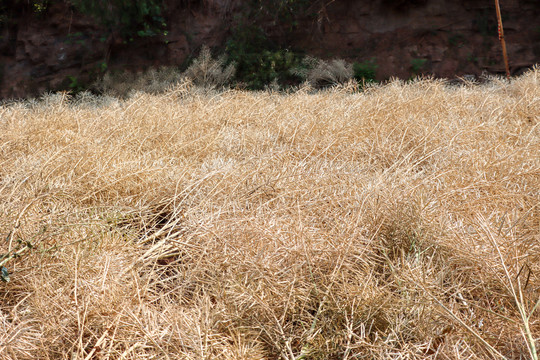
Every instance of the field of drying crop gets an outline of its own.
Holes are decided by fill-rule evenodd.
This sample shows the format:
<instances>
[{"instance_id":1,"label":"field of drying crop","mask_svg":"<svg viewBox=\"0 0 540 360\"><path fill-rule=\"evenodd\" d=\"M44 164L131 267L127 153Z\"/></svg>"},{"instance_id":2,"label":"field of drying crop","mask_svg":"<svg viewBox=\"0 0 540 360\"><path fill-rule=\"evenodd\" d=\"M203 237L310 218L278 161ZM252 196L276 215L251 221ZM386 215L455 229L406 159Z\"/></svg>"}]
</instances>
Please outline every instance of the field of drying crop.
<instances>
[{"instance_id":1,"label":"field of drying crop","mask_svg":"<svg viewBox=\"0 0 540 360\"><path fill-rule=\"evenodd\" d=\"M316 92L304 88L291 93L199 90L184 82L161 95L136 93L124 100L85 94L72 98L64 94L49 94L38 100L0 104L0 267L0 359L535 359L540 335L540 94L540 69L510 81L493 79L485 84L448 85L439 80L395 81L356 92L346 87Z\"/></svg>"}]
</instances>

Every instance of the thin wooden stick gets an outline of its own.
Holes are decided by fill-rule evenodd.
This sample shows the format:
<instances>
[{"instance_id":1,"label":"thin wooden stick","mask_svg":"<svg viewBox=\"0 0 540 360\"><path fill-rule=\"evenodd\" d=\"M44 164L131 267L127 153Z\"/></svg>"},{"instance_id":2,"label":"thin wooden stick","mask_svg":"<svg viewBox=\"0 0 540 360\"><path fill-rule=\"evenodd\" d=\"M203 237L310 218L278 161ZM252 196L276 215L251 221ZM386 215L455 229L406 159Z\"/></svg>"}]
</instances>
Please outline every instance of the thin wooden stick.
<instances>
[{"instance_id":1,"label":"thin wooden stick","mask_svg":"<svg viewBox=\"0 0 540 360\"><path fill-rule=\"evenodd\" d=\"M502 47L504 62L506 71L506 75L508 79L510 78L510 74L508 58L507 54L506 43L504 37L504 32L501 14L499 2L499 0L495 0L495 5L497 14L498 22L498 29L499 39L501 43Z\"/></svg>"}]
</instances>

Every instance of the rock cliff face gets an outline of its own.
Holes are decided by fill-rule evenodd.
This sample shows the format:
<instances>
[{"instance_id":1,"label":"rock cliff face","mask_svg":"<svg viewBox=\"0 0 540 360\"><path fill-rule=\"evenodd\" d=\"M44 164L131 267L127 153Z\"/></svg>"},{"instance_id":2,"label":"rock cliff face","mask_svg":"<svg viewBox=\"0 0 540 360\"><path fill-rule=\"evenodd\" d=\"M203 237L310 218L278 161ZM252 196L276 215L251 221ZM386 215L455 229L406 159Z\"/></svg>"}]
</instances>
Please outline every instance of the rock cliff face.
<instances>
[{"instance_id":1,"label":"rock cliff face","mask_svg":"<svg viewBox=\"0 0 540 360\"><path fill-rule=\"evenodd\" d=\"M483 72L504 73L493 0L335 0L317 3L298 16L296 25L292 32L285 32L269 18L261 24L273 41L324 58L338 57L357 62L371 62L377 65L377 78L384 79L394 76L405 78L421 73L450 78L467 74L479 75ZM127 69L135 71L152 66L181 65L203 45L222 47L235 25L235 16L245 8L247 0L218 0L198 2L194 5L190 2L169 0L166 15L169 34L164 38L142 38L127 43L99 26L90 18L78 14L64 2L54 2L43 14L21 13L7 27L5 23L0 32L0 98L33 96L47 90L74 87L97 76L105 69ZM506 38L512 73L516 74L540 61L540 2L536 0L501 0Z\"/></svg>"},{"instance_id":2,"label":"rock cliff face","mask_svg":"<svg viewBox=\"0 0 540 360\"><path fill-rule=\"evenodd\" d=\"M296 37L301 47L311 52L360 60L374 58L379 66L378 78L393 76L405 78L416 72L429 73L439 77L453 77L466 74L479 74L485 71L493 73L504 73L501 49L497 34L497 23L493 0L464 0L460 1L432 0L400 1L381 0L377 1L337 1L327 8L328 15L322 24L301 33ZM501 5L504 16L505 35L513 74L540 61L540 2L527 0L502 0Z\"/></svg>"}]
</instances>

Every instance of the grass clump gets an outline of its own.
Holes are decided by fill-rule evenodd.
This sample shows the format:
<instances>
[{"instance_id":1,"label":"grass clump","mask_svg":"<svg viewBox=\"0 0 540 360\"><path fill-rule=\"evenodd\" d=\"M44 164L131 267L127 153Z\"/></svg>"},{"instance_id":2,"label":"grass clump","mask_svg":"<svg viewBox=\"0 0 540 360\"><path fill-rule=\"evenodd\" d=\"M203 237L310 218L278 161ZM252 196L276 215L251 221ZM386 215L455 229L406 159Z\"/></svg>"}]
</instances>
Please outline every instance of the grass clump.
<instances>
[{"instance_id":1,"label":"grass clump","mask_svg":"<svg viewBox=\"0 0 540 360\"><path fill-rule=\"evenodd\" d=\"M192 80L194 84L203 87L211 87L209 88L223 87L230 83L236 72L236 66L234 62L225 66L226 58L222 56L216 59L213 58L210 50L207 46L203 46L199 55L187 69L183 75Z\"/></svg>"},{"instance_id":2,"label":"grass clump","mask_svg":"<svg viewBox=\"0 0 540 360\"><path fill-rule=\"evenodd\" d=\"M151 68L141 72L132 72L126 71L116 72L107 72L93 87L97 92L108 96L119 97L126 97L131 93L140 92L144 92L152 94L158 94L166 91L185 78L181 71L174 67L161 67L157 69Z\"/></svg>"},{"instance_id":3,"label":"grass clump","mask_svg":"<svg viewBox=\"0 0 540 360\"><path fill-rule=\"evenodd\" d=\"M306 56L302 61L302 66L291 69L291 73L305 80L312 86L316 88L320 88L337 85L343 85L351 81L354 75L353 65L348 63L342 59L334 59L328 61L308 56Z\"/></svg>"},{"instance_id":4,"label":"grass clump","mask_svg":"<svg viewBox=\"0 0 540 360\"><path fill-rule=\"evenodd\" d=\"M197 91L188 83L180 82L164 93L134 93L123 99L82 93L73 99L65 94L48 94L37 100L0 105L0 236L9 239L0 245L11 281L0 283L0 352L5 359L63 358L80 359L127 359L160 357L172 359L386 359L391 358L436 359L535 358L540 334L538 304L540 264L539 258L540 110L540 75L536 69L511 81L494 79L481 85L449 86L444 81L423 79L368 86L361 94L340 86L316 92ZM29 244L27 251L11 256Z\"/></svg>"},{"instance_id":5,"label":"grass clump","mask_svg":"<svg viewBox=\"0 0 540 360\"><path fill-rule=\"evenodd\" d=\"M105 74L103 78L94 85L94 89L99 93L109 96L118 97L125 97L137 92L143 92L151 94L159 94L170 90L180 83L184 86L189 82L196 87L207 89L217 89L226 87L234 78L236 66L233 62L225 66L226 60L225 55L218 58L213 58L210 50L207 46L203 46L198 57L194 59L190 66L183 72L174 67L162 67L157 69L151 68L142 72L135 73L126 71L116 73L110 72Z\"/></svg>"}]
</instances>

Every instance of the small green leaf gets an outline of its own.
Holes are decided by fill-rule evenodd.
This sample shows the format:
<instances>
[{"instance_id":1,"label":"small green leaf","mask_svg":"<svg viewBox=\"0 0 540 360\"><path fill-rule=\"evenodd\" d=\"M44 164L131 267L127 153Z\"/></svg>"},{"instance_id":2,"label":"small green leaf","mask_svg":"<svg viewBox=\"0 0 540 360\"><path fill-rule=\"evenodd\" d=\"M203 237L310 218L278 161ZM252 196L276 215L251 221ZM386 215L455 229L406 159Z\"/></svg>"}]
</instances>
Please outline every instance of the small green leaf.
<instances>
[{"instance_id":1,"label":"small green leaf","mask_svg":"<svg viewBox=\"0 0 540 360\"><path fill-rule=\"evenodd\" d=\"M1 268L1 272L0 277L4 282L9 282L10 280L10 275L6 267L2 266Z\"/></svg>"}]
</instances>

